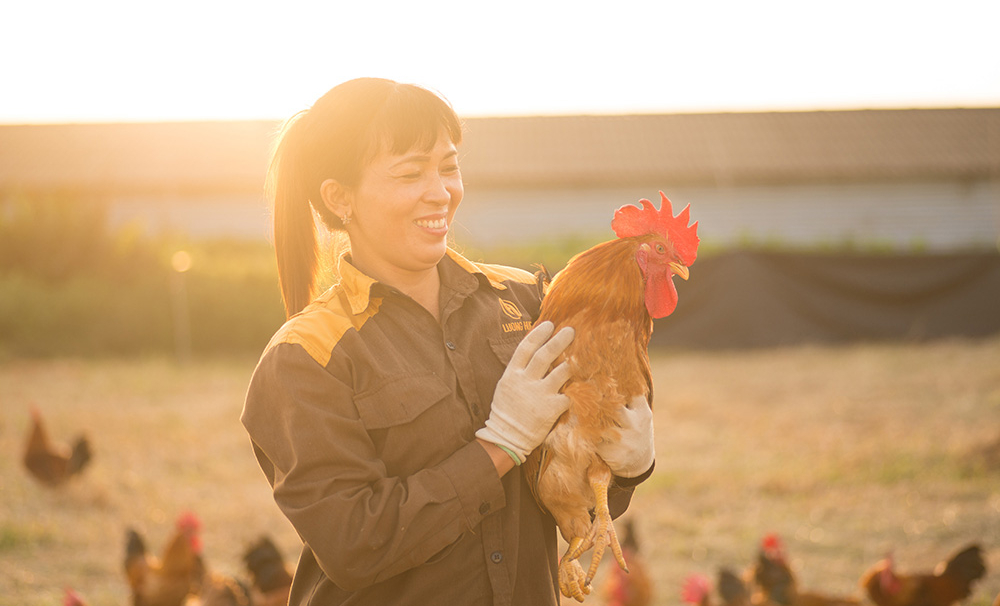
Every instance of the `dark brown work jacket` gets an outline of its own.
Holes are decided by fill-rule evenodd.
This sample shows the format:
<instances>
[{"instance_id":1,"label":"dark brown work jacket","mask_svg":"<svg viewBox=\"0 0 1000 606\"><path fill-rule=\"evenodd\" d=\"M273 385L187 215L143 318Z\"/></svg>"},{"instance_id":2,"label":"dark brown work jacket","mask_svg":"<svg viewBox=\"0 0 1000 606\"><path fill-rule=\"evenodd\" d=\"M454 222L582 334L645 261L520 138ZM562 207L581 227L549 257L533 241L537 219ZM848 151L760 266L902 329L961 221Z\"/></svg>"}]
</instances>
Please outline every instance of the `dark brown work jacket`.
<instances>
[{"instance_id":1,"label":"dark brown work jacket","mask_svg":"<svg viewBox=\"0 0 1000 606\"><path fill-rule=\"evenodd\" d=\"M486 421L496 385L514 350L539 313L541 294L533 274L512 268L472 263L451 250L440 263L440 322L407 296L360 273L344 258L340 264L341 281L290 320L272 337L253 375L242 416L260 466L272 487L274 498L305 544L294 577L290 604L430 604L557 605L557 538L554 520L537 507L519 467L499 478L489 457L473 436ZM626 509L633 490L620 481L611 487L611 511L616 516Z\"/></svg>"}]
</instances>

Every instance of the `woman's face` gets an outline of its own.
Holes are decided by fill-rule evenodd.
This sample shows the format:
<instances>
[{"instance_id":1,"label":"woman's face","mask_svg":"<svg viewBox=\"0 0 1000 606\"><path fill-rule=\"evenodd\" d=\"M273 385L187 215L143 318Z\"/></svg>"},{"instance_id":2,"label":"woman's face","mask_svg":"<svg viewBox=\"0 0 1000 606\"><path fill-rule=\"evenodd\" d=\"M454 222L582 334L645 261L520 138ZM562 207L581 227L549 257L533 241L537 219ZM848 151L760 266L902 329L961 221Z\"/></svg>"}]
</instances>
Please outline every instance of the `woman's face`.
<instances>
[{"instance_id":1,"label":"woman's face","mask_svg":"<svg viewBox=\"0 0 1000 606\"><path fill-rule=\"evenodd\" d=\"M400 155L384 152L376 156L363 172L358 186L351 192L352 220L349 230L353 263L374 278L391 283L398 277L433 269L446 253L448 230L465 191L458 165L457 148L443 131L430 150L415 148Z\"/></svg>"}]
</instances>

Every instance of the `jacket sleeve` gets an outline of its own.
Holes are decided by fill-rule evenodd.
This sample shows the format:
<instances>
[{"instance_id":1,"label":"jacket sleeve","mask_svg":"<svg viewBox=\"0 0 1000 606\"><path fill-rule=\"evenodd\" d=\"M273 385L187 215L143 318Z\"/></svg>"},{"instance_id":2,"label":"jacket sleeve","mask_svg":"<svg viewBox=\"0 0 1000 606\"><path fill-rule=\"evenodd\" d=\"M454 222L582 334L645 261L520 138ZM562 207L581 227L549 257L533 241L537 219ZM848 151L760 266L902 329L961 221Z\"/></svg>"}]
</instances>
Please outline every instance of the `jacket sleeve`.
<instances>
[{"instance_id":1,"label":"jacket sleeve","mask_svg":"<svg viewBox=\"0 0 1000 606\"><path fill-rule=\"evenodd\" d=\"M267 351L253 374L241 419L251 439L259 463L271 485L275 501L313 553L325 574L342 589L353 591L384 580L423 563L480 523L486 512L494 512L506 505L502 485L488 454L474 441L464 446L439 463L406 477L389 477L353 403L350 387L317 363L297 344L278 344Z\"/></svg>"}]
</instances>

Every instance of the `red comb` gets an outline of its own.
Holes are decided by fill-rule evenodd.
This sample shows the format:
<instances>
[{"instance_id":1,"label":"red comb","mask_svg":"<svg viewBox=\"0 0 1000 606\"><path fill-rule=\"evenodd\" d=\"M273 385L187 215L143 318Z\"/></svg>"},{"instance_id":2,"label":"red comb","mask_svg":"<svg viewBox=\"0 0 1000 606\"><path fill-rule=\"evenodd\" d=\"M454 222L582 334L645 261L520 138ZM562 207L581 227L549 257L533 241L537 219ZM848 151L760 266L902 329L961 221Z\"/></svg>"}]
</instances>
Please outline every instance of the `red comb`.
<instances>
[{"instance_id":1,"label":"red comb","mask_svg":"<svg viewBox=\"0 0 1000 606\"><path fill-rule=\"evenodd\" d=\"M681 597L684 602L695 604L700 604L707 594L710 592L711 584L709 580L706 576L699 574L692 574L686 578L681 591Z\"/></svg>"},{"instance_id":2,"label":"red comb","mask_svg":"<svg viewBox=\"0 0 1000 606\"><path fill-rule=\"evenodd\" d=\"M696 259L699 240L697 233L697 221L689 226L689 204L677 216L673 216L671 202L661 190L661 207L658 211L648 199L640 199L641 209L633 205L624 205L616 211L611 226L619 238L639 236L651 233L658 233L664 236L672 243L685 266L690 266Z\"/></svg>"},{"instance_id":3,"label":"red comb","mask_svg":"<svg viewBox=\"0 0 1000 606\"><path fill-rule=\"evenodd\" d=\"M63 606L83 606L84 603L80 595L76 593L73 589L69 588L65 588L64 595Z\"/></svg>"},{"instance_id":4,"label":"red comb","mask_svg":"<svg viewBox=\"0 0 1000 606\"><path fill-rule=\"evenodd\" d=\"M199 533L201 526L200 519L192 512L184 512L177 518L176 525L178 530L186 536L192 551L197 554L200 554L202 550L202 542Z\"/></svg>"},{"instance_id":5,"label":"red comb","mask_svg":"<svg viewBox=\"0 0 1000 606\"><path fill-rule=\"evenodd\" d=\"M780 560L784 560L784 552L783 543L779 536L775 533L768 533L762 538L761 547L764 552L768 557Z\"/></svg>"},{"instance_id":6,"label":"red comb","mask_svg":"<svg viewBox=\"0 0 1000 606\"><path fill-rule=\"evenodd\" d=\"M187 511L180 514L177 519L176 524L177 528L187 531L197 531L201 528L201 523L198 517L192 512Z\"/></svg>"}]
</instances>

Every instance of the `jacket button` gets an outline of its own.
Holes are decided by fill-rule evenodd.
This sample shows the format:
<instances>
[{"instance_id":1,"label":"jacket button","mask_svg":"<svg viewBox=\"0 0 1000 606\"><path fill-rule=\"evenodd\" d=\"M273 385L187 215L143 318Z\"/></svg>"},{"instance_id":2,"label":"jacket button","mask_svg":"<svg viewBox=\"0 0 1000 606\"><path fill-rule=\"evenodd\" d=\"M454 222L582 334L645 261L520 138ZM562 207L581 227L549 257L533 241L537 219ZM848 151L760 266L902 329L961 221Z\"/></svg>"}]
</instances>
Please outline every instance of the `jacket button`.
<instances>
[{"instance_id":1,"label":"jacket button","mask_svg":"<svg viewBox=\"0 0 1000 606\"><path fill-rule=\"evenodd\" d=\"M453 342L449 341L448 340L445 344L448 349L451 350L455 350L456 348L455 344Z\"/></svg>"},{"instance_id":2,"label":"jacket button","mask_svg":"<svg viewBox=\"0 0 1000 606\"><path fill-rule=\"evenodd\" d=\"M503 556L501 552L499 551L494 551L490 556L491 561L498 564L503 561Z\"/></svg>"},{"instance_id":3,"label":"jacket button","mask_svg":"<svg viewBox=\"0 0 1000 606\"><path fill-rule=\"evenodd\" d=\"M484 515L490 510L490 506L489 502L484 502L480 505L479 510L480 515Z\"/></svg>"}]
</instances>

